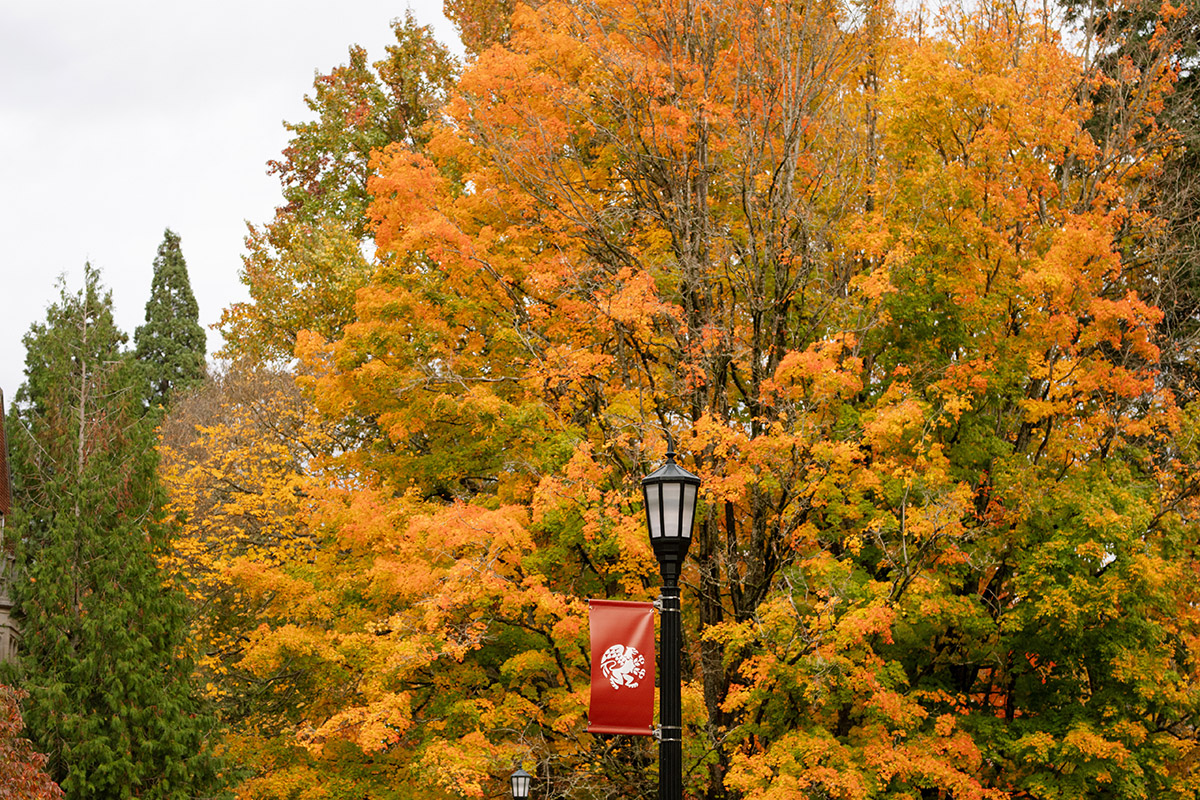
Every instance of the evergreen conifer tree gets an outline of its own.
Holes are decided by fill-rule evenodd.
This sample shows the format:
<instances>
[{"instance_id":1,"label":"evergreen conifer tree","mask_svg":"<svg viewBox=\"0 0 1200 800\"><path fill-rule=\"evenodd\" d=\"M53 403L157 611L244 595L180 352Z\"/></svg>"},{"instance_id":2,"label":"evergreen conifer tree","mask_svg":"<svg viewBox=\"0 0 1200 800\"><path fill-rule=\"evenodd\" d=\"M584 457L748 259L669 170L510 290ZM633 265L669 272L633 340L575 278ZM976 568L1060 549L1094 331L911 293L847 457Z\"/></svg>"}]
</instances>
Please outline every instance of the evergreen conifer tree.
<instances>
[{"instance_id":1,"label":"evergreen conifer tree","mask_svg":"<svg viewBox=\"0 0 1200 800\"><path fill-rule=\"evenodd\" d=\"M14 485L14 531L20 531L19 561L25 577L14 586L14 599L24 622L17 683L29 693L24 718L35 747L48 756L47 770L71 799L208 797L217 783L217 765L206 744L210 728L190 686L191 662L185 654L186 614L181 596L166 586L156 558L169 543L161 516L152 420L143 416L140 369L120 347L127 337L114 325L110 296L101 290L98 272L88 266L83 290L70 294L63 284L58 302L50 307L45 323L34 325L26 336L26 378L9 415Z\"/></svg>"},{"instance_id":2,"label":"evergreen conifer tree","mask_svg":"<svg viewBox=\"0 0 1200 800\"><path fill-rule=\"evenodd\" d=\"M205 373L206 335L198 320L198 305L191 288L186 265L180 246L180 236L167 228L155 259L150 299L146 303L145 322L135 332L136 359L142 364L150 383L149 403L151 408L168 405L172 391L201 383Z\"/></svg>"}]
</instances>

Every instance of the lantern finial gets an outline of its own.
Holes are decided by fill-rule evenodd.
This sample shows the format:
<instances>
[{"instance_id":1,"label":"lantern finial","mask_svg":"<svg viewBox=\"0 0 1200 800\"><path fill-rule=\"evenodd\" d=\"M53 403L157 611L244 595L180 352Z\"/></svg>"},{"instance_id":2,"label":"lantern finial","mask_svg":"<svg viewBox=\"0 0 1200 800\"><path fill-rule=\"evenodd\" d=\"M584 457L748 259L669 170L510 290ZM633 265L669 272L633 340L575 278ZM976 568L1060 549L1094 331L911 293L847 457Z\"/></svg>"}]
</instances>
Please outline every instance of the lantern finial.
<instances>
[{"instance_id":1,"label":"lantern finial","mask_svg":"<svg viewBox=\"0 0 1200 800\"><path fill-rule=\"evenodd\" d=\"M675 463L674 441L667 432L668 450L666 463L641 480L650 539L665 580L676 581L692 534L700 478Z\"/></svg>"}]
</instances>

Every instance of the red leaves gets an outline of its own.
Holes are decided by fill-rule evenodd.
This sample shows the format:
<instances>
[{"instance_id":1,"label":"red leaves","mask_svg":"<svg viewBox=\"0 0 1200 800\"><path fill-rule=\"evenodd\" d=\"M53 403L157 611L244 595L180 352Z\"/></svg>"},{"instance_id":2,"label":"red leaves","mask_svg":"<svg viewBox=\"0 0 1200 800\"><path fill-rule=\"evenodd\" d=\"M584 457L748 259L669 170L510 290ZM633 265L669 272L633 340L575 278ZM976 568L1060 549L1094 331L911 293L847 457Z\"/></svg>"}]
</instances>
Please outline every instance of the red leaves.
<instances>
[{"instance_id":1,"label":"red leaves","mask_svg":"<svg viewBox=\"0 0 1200 800\"><path fill-rule=\"evenodd\" d=\"M18 704L26 693L0 684L0 800L61 800L64 796L62 790L44 773L47 757L35 751L33 745L23 737L24 727Z\"/></svg>"}]
</instances>

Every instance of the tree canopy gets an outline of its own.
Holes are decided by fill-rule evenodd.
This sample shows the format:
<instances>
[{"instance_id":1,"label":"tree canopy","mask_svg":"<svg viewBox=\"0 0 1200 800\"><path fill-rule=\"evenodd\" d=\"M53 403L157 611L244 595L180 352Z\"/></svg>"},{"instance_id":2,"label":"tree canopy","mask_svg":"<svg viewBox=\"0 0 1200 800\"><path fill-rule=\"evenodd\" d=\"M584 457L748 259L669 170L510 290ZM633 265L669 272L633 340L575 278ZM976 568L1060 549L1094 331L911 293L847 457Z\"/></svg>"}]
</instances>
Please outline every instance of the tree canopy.
<instances>
[{"instance_id":1,"label":"tree canopy","mask_svg":"<svg viewBox=\"0 0 1200 800\"><path fill-rule=\"evenodd\" d=\"M647 796L655 779L652 743L587 734L587 597L652 599L658 573L644 532L639 480L661 461L669 435L703 482L695 538L683 575L686 793L697 798L1195 798L1200 624L1197 600L1197 409L1192 385L1194 312L1177 276L1186 272L1187 196L1171 193L1184 139L1175 89L1188 75L1182 9L1145 7L1134 25L1094 4L1079 31L1054 12L991 2L906 16L888 4L548 0L534 4L450 3L471 54L460 71L411 19L395 28L398 46L371 69L362 50L317 82L312 122L295 124L278 172L286 204L249 238L244 276L251 298L223 316L230 367L175 407L162 427L162 474L179 534L169 559L192 599L206 693L230 725L227 752L247 769L240 797L495 797L517 763L537 774L539 799L610 800Z\"/></svg>"}]
</instances>

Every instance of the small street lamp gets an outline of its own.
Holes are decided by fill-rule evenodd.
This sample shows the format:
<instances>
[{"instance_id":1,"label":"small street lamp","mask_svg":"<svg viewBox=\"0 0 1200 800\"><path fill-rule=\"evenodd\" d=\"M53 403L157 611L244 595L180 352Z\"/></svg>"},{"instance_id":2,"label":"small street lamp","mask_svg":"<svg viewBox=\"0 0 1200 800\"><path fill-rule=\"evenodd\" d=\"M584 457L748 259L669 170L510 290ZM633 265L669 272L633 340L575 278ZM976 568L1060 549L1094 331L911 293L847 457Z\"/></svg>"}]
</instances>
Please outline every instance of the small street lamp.
<instances>
[{"instance_id":1,"label":"small street lamp","mask_svg":"<svg viewBox=\"0 0 1200 800\"><path fill-rule=\"evenodd\" d=\"M518 769L511 775L510 780L512 800L528 800L530 793L530 788L532 776L522 768L518 767Z\"/></svg>"},{"instance_id":2,"label":"small street lamp","mask_svg":"<svg viewBox=\"0 0 1200 800\"><path fill-rule=\"evenodd\" d=\"M663 581L661 597L659 784L659 800L682 800L682 735L680 655L681 651L679 574L691 540L700 478L675 463L674 445L668 435L667 463L643 479L642 483L650 540L659 564Z\"/></svg>"}]
</instances>

